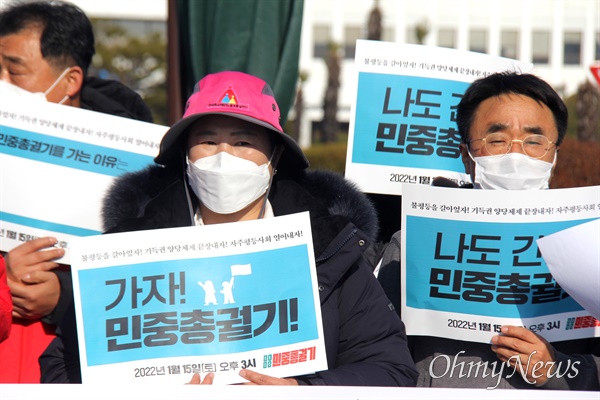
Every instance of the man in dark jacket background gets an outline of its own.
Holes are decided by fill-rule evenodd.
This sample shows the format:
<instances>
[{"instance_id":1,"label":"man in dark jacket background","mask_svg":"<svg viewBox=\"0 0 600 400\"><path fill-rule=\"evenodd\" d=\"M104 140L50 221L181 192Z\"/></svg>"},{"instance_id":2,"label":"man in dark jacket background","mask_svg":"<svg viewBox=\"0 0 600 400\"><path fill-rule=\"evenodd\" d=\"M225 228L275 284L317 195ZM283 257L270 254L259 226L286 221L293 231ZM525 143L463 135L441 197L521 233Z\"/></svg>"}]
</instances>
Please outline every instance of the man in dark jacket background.
<instances>
[{"instance_id":1,"label":"man in dark jacket background","mask_svg":"<svg viewBox=\"0 0 600 400\"><path fill-rule=\"evenodd\" d=\"M372 273L372 267L363 255L369 244L376 238L378 226L374 209L366 197L340 176L322 171L307 171L308 163L297 143L283 132L279 124L279 109L268 84L256 77L239 72L221 72L203 77L188 101L184 117L165 134L156 162L164 167L153 166L139 172L129 174L116 181L106 197L103 212L105 229L109 233L222 223L264 218L309 211L316 262L326 349L329 369L311 375L280 379L243 369L241 376L255 384L288 385L306 384L328 385L415 386L416 372L407 347L404 327ZM57 337L41 360L43 375L49 374L54 377L45 381L65 381L76 363L68 357L74 353L68 344L73 342L66 333ZM210 385L214 376L208 373L201 382ZM200 383L202 377L195 375L191 383ZM62 377L56 371L65 371Z\"/></svg>"},{"instance_id":2,"label":"man in dark jacket background","mask_svg":"<svg viewBox=\"0 0 600 400\"><path fill-rule=\"evenodd\" d=\"M27 3L15 3L0 11L0 79L7 90L14 86L44 97L47 101L152 123L152 114L139 95L117 81L108 81L85 76L95 51L92 25L82 10L72 4L58 1L42 1ZM40 325L39 341L29 337L27 345L30 362L14 354L10 357L3 351L22 347L10 341L17 339L16 331L0 348L0 368L4 371L0 376L0 381L23 381L15 371L21 370L15 360L20 359L24 369L37 369L37 357L45 347L47 338L52 335L53 328L61 319L72 301L72 286L70 272L54 261L63 256L65 250L52 247L56 242L55 238L45 237L26 242L7 253L6 258L8 283L12 294L14 320L27 325L30 332L35 321L41 320L49 325ZM23 380L27 381L39 381L39 370ZM50 194L42 193L39 200ZM35 361L35 366L27 366Z\"/></svg>"}]
</instances>

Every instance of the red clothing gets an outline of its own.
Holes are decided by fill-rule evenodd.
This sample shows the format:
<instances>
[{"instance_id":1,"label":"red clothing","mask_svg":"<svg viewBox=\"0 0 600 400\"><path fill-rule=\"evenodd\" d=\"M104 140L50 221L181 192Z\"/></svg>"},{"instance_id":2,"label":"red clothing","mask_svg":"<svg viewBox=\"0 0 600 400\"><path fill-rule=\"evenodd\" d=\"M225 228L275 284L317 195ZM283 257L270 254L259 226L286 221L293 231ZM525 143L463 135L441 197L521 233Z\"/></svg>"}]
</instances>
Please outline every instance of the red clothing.
<instances>
[{"instance_id":1,"label":"red clothing","mask_svg":"<svg viewBox=\"0 0 600 400\"><path fill-rule=\"evenodd\" d=\"M12 303L10 291L7 282L4 258L0 254L0 343L6 339L10 333L11 325Z\"/></svg>"},{"instance_id":2,"label":"red clothing","mask_svg":"<svg viewBox=\"0 0 600 400\"><path fill-rule=\"evenodd\" d=\"M54 332L55 328L38 320L25 320L18 318L13 318L12 326L9 338L0 344L0 383L40 383L40 376L39 357L48 346L51 341L55 337Z\"/></svg>"},{"instance_id":3,"label":"red clothing","mask_svg":"<svg viewBox=\"0 0 600 400\"><path fill-rule=\"evenodd\" d=\"M12 318L12 302L10 292L6 280L4 260L0 255L0 383L40 383L40 376L39 357L55 336L54 332L55 328L43 323L39 320L31 321L18 318ZM4 335L9 336L5 340L1 340Z\"/></svg>"}]
</instances>

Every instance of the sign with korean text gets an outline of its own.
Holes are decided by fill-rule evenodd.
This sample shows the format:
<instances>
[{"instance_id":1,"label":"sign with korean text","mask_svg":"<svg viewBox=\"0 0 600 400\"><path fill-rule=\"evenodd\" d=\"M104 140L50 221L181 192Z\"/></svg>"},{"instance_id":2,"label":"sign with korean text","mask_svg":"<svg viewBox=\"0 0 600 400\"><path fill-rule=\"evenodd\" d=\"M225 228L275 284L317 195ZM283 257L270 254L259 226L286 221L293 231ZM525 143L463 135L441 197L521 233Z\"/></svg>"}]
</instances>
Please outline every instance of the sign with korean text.
<instances>
[{"instance_id":1,"label":"sign with korean text","mask_svg":"<svg viewBox=\"0 0 600 400\"><path fill-rule=\"evenodd\" d=\"M499 332L502 325L523 326L551 341L557 341L600 336L600 322L573 299L554 279L541 255L536 241L553 233L600 218L600 186L565 189L530 191L489 191L406 185L402 197L402 316L409 335L426 335L486 343Z\"/></svg>"},{"instance_id":2,"label":"sign with korean text","mask_svg":"<svg viewBox=\"0 0 600 400\"><path fill-rule=\"evenodd\" d=\"M470 181L461 161L460 140L456 124L456 110L463 94L472 81L500 71L530 71L533 65L509 59L453 49L375 41L358 40L356 44L356 93L351 113L345 175L357 183L363 192L398 195L402 194L402 183L429 185L434 177L444 176L460 184Z\"/></svg>"},{"instance_id":3,"label":"sign with korean text","mask_svg":"<svg viewBox=\"0 0 600 400\"><path fill-rule=\"evenodd\" d=\"M102 199L107 189L117 176L127 172L137 171L152 163L160 142L167 127L46 102L31 94L21 95L2 93L0 102L0 250L7 251L29 240L44 236L54 236L59 240L58 245L68 250L68 242L74 237L98 234L102 231L100 210ZM69 264L69 251L60 261Z\"/></svg>"},{"instance_id":4,"label":"sign with korean text","mask_svg":"<svg viewBox=\"0 0 600 400\"><path fill-rule=\"evenodd\" d=\"M241 369L248 368L271 376L282 377L299 375L327 369L309 217L307 212L287 216L234 223L146 231L77 238L72 240L72 265L83 383L135 383L148 384L169 382L179 385L189 382L193 373L215 373L215 383L234 383L244 381L238 374Z\"/></svg>"}]
</instances>

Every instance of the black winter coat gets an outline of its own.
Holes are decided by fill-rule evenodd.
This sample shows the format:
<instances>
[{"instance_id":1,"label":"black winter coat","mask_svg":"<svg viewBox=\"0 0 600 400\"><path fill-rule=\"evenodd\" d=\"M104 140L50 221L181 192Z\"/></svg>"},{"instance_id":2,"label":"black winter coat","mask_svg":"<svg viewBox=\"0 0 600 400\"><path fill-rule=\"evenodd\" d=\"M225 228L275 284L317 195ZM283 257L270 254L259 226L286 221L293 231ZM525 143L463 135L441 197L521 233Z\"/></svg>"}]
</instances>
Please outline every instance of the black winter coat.
<instances>
[{"instance_id":1,"label":"black winter coat","mask_svg":"<svg viewBox=\"0 0 600 400\"><path fill-rule=\"evenodd\" d=\"M305 171L295 177L276 175L269 196L275 216L306 211L310 212L328 365L329 369L311 375L296 377L300 384L403 386L416 385L417 372L408 350L404 327L372 273L373 268L362 254L377 234L376 213L366 197L340 176L322 171ZM107 233L185 226L194 225L193 214L198 204L182 179L184 172L162 167L151 167L142 171L124 176L111 188L103 209L103 219ZM41 369L57 368L56 362L51 362Z\"/></svg>"}]
</instances>

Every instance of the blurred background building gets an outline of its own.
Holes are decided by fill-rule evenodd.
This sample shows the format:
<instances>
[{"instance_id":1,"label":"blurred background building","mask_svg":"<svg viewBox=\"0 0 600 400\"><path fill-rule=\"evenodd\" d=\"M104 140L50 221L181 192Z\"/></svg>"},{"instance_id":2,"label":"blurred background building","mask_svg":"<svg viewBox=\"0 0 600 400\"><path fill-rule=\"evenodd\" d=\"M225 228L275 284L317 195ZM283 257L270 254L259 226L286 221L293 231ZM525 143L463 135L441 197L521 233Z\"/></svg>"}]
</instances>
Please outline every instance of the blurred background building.
<instances>
[{"instance_id":1,"label":"blurred background building","mask_svg":"<svg viewBox=\"0 0 600 400\"><path fill-rule=\"evenodd\" d=\"M318 122L322 117L322 99L328 72L324 60L330 43L338 43L342 59L340 77L339 111L338 116L341 123L348 121L354 88L350 85L355 78L353 68L355 40L368 37L368 18L374 7L378 7L381 17L381 40L446 47L485 53L534 63L536 74L548 82L565 97L574 94L581 83L592 78L588 68L600 58L600 1L592 0L378 0L305 0L300 69L308 75L303 90L307 119Z\"/></svg>"}]
</instances>

